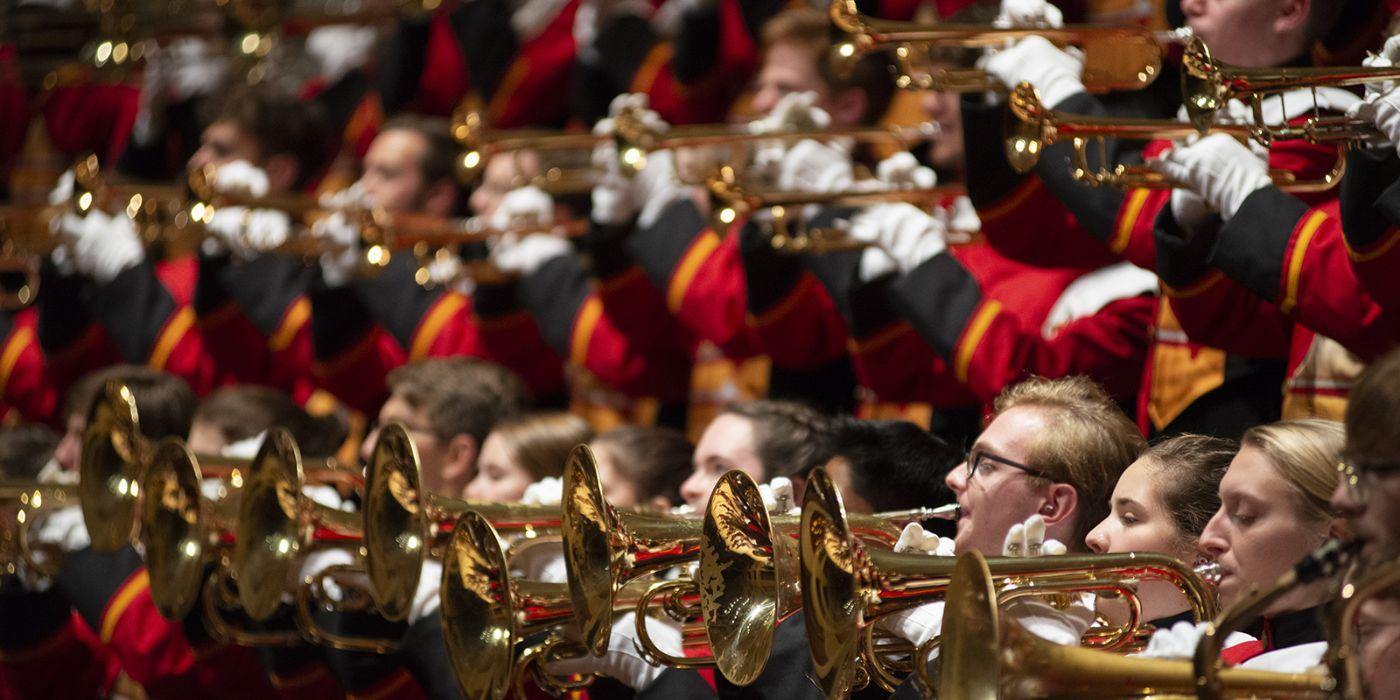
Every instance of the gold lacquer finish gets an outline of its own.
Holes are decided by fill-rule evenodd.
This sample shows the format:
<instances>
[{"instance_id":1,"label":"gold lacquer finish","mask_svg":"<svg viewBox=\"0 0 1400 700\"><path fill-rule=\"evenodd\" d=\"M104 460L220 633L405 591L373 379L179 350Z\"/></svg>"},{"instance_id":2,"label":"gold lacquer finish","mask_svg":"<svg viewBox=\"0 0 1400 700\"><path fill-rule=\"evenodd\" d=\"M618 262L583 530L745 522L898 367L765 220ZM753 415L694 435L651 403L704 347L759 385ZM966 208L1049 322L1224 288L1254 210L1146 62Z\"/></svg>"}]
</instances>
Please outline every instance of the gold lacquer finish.
<instances>
[{"instance_id":1,"label":"gold lacquer finish","mask_svg":"<svg viewBox=\"0 0 1400 700\"><path fill-rule=\"evenodd\" d=\"M75 506L79 495L77 486L41 483L37 481L0 479L0 578L17 575L22 565L29 574L46 577L55 575L63 556L62 548L40 545L30 541L30 531L36 522L55 510Z\"/></svg>"},{"instance_id":2,"label":"gold lacquer finish","mask_svg":"<svg viewBox=\"0 0 1400 700\"><path fill-rule=\"evenodd\" d=\"M557 532L561 518L559 506L481 503L440 496L423 490L417 452L409 431L398 422L382 427L368 466L364 495L363 525L366 566L375 603L382 615L391 620L404 619L417 589L423 563L428 556L441 556L458 517L470 510L480 513L498 529L509 533L513 541L540 540Z\"/></svg>"},{"instance_id":3,"label":"gold lacquer finish","mask_svg":"<svg viewBox=\"0 0 1400 700\"><path fill-rule=\"evenodd\" d=\"M198 462L183 440L171 436L157 443L150 465L142 479L139 536L144 546L145 562L150 574L151 595L159 612L168 619L182 620L193 607L204 583L206 565L227 550L232 540L236 520L239 489L236 482L226 481L219 486L225 492L222 498L210 499L201 492L201 476Z\"/></svg>"},{"instance_id":4,"label":"gold lacquer finish","mask_svg":"<svg viewBox=\"0 0 1400 700\"><path fill-rule=\"evenodd\" d=\"M1176 140L1198 135L1198 130L1193 123L1154 119L1081 116L1047 108L1041 101L1038 91L1028 83L1021 83L1011 93L1005 148L1007 160L1017 172L1027 173L1036 165L1044 148L1065 138L1072 139L1074 149L1071 171L1075 179L1088 185L1127 188L1169 189L1181 186L1147 167L1108 164L1104 140L1109 138L1131 140ZM1275 186L1285 191L1297 193L1327 191L1338 184L1345 170L1345 159L1339 156L1331 170L1314 180L1299 180L1295 174L1286 170L1271 170L1270 176ZM1206 128L1212 133L1224 133L1243 141L1255 135L1258 127L1246 124L1225 124L1209 123ZM1099 146L1099 165L1090 165L1089 149L1096 142Z\"/></svg>"},{"instance_id":5,"label":"gold lacquer finish","mask_svg":"<svg viewBox=\"0 0 1400 700\"><path fill-rule=\"evenodd\" d=\"M965 48L997 48L1010 41L1039 36L1059 45L1077 45L1084 53L1083 84L1092 92L1135 90L1151 85L1161 71L1162 44L1180 42L1186 34L1182 31L1160 33L1134 26L1083 26L1004 28L987 25L944 23L929 24L873 18L860 14L855 0L831 0L830 14L834 25L843 35L830 50L829 61L838 74L848 74L865 54L880 51L894 51L896 62L901 68L897 83L900 87L964 92L1008 89L986 72L973 69L934 69L918 63L918 50L932 47Z\"/></svg>"},{"instance_id":6,"label":"gold lacquer finish","mask_svg":"<svg viewBox=\"0 0 1400 700\"><path fill-rule=\"evenodd\" d=\"M140 492L140 474L146 440L140 434L135 400L129 388L118 382L109 382L97 396L88 413L87 427L83 436L80 469L80 498L93 549L100 551L113 551L130 542L133 533L137 499Z\"/></svg>"},{"instance_id":7,"label":"gold lacquer finish","mask_svg":"<svg viewBox=\"0 0 1400 700\"><path fill-rule=\"evenodd\" d=\"M604 499L598 477L596 461L587 445L578 445L571 454L564 469L562 515L565 562L573 606L581 626L585 646L595 655L601 655L606 647L616 592L638 577L695 560L699 555L701 524L699 519L620 512Z\"/></svg>"}]
</instances>

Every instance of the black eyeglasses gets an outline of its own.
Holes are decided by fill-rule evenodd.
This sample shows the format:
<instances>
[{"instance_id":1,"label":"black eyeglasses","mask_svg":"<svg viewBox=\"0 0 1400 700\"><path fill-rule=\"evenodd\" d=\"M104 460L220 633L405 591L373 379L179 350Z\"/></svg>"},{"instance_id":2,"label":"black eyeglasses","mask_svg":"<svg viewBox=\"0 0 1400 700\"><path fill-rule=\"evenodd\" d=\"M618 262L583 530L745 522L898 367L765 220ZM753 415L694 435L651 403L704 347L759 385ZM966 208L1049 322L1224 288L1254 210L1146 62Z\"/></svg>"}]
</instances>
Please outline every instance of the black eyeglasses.
<instances>
[{"instance_id":1,"label":"black eyeglasses","mask_svg":"<svg viewBox=\"0 0 1400 700\"><path fill-rule=\"evenodd\" d=\"M984 473L990 470L989 462L1004 465L1043 479L1054 482L1056 480L1046 473L1015 461L992 454L979 449L974 449L968 456L966 460L967 468L967 475L966 480L970 483L978 473Z\"/></svg>"}]
</instances>

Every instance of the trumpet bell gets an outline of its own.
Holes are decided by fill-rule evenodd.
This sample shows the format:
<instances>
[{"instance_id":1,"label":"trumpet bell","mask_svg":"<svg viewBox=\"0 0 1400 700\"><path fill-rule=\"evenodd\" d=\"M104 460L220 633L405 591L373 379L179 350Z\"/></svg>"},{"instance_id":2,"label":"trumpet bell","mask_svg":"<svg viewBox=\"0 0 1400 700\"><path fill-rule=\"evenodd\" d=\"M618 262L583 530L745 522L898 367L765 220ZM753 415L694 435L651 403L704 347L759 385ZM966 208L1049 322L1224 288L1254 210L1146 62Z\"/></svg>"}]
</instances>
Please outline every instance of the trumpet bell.
<instances>
[{"instance_id":1,"label":"trumpet bell","mask_svg":"<svg viewBox=\"0 0 1400 700\"><path fill-rule=\"evenodd\" d=\"M388 620L401 620L406 617L418 585L422 565L429 546L421 533L428 532L429 524L424 508L416 448L406 428L397 422L381 427L368 467L364 498L363 527L367 569L375 604Z\"/></svg>"},{"instance_id":2,"label":"trumpet bell","mask_svg":"<svg viewBox=\"0 0 1400 700\"><path fill-rule=\"evenodd\" d=\"M565 563L568 569L570 593L574 609L578 615L585 642L593 655L601 655L605 649L610 627L614 583L617 577L613 570L622 563L614 559L613 537L619 528L615 515L603 496L595 458L586 444L574 447L565 465L562 496L562 521Z\"/></svg>"},{"instance_id":3,"label":"trumpet bell","mask_svg":"<svg viewBox=\"0 0 1400 700\"><path fill-rule=\"evenodd\" d=\"M194 606L204 581L206 553L209 543L202 525L205 521L201 513L200 474L193 455L183 440L171 436L158 443L142 481L143 498L140 515L140 538L144 546L146 565L150 575L150 591L157 609L165 618L173 620L183 619Z\"/></svg>"},{"instance_id":4,"label":"trumpet bell","mask_svg":"<svg viewBox=\"0 0 1400 700\"><path fill-rule=\"evenodd\" d=\"M814 669L819 684L826 697L845 697L854 685L856 667L851 664L859 649L860 590L850 544L851 533L840 493L821 467L808 479L804 494L799 547L802 563L800 579L806 627Z\"/></svg>"},{"instance_id":5,"label":"trumpet bell","mask_svg":"<svg viewBox=\"0 0 1400 700\"><path fill-rule=\"evenodd\" d=\"M1220 71L1205 43L1197 37L1192 37L1188 42L1182 59L1181 82L1184 105L1190 122L1199 130L1203 132L1210 128L1216 113L1225 107L1227 99L1225 84L1220 80Z\"/></svg>"},{"instance_id":6,"label":"trumpet bell","mask_svg":"<svg viewBox=\"0 0 1400 700\"><path fill-rule=\"evenodd\" d=\"M294 439L285 429L273 428L267 434L247 477L239 510L240 530L235 542L234 563L239 583L239 602L251 618L263 621L273 614L300 558L310 527L299 489L303 481L301 458Z\"/></svg>"},{"instance_id":7,"label":"trumpet bell","mask_svg":"<svg viewBox=\"0 0 1400 700\"><path fill-rule=\"evenodd\" d=\"M1046 140L1045 131L1050 125L1036 89L1028 83L1022 83L1013 89L1009 99L1011 106L1007 113L1006 131L1008 135L1004 143L1006 159L1016 172L1024 174L1030 172L1037 163Z\"/></svg>"},{"instance_id":8,"label":"trumpet bell","mask_svg":"<svg viewBox=\"0 0 1400 700\"><path fill-rule=\"evenodd\" d=\"M939 661L942 670L937 697L973 700L998 700L998 675L995 663L986 663L999 655L999 611L996 603L997 594L987 562L979 553L973 552L959 557L953 571L953 583L948 590L941 631L941 651Z\"/></svg>"},{"instance_id":9,"label":"trumpet bell","mask_svg":"<svg viewBox=\"0 0 1400 700\"><path fill-rule=\"evenodd\" d=\"M99 393L88 413L88 424L83 437L80 466L80 497L83 514L93 548L99 551L113 551L130 542L133 533L137 501L140 491L139 479L144 438L139 434L137 408L131 389L119 382L111 381Z\"/></svg>"},{"instance_id":10,"label":"trumpet bell","mask_svg":"<svg viewBox=\"0 0 1400 700\"><path fill-rule=\"evenodd\" d=\"M505 553L495 529L479 514L469 511L458 520L444 558L440 601L444 638L463 697L501 700L510 689L514 658L514 645L518 635Z\"/></svg>"},{"instance_id":11,"label":"trumpet bell","mask_svg":"<svg viewBox=\"0 0 1400 700\"><path fill-rule=\"evenodd\" d=\"M794 581L797 554L795 539L776 535L756 483L744 472L733 470L722 476L712 492L706 509L697 575L700 585L701 605L712 651L720 672L734 684L741 686L752 684L765 668L770 654L777 624L792 612L794 600L785 600L782 581ZM779 566L789 570L786 579L780 577Z\"/></svg>"}]
</instances>

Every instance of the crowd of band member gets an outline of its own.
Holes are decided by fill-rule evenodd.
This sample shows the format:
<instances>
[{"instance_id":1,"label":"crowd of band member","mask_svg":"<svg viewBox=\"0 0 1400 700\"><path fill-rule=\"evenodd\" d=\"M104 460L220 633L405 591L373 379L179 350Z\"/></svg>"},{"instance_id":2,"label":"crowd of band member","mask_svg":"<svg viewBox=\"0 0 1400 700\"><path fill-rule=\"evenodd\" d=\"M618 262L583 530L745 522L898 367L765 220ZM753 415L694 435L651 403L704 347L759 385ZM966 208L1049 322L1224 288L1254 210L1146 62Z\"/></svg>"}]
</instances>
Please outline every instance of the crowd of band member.
<instances>
[{"instance_id":1,"label":"crowd of band member","mask_svg":"<svg viewBox=\"0 0 1400 700\"><path fill-rule=\"evenodd\" d=\"M145 438L182 437L195 454L253 457L271 428L289 430L304 457L368 463L384 426L399 424L413 437L424 492L485 503L559 503L563 470L576 444L591 446L607 501L618 508L702 510L727 470L744 471L781 507L795 507L818 466L854 514L959 504L959 519L904 529L895 549L942 556L1149 552L1219 565L1218 604L1225 607L1270 584L1330 539L1363 541L1360 560L1379 567L1400 555L1400 373L1399 274L1400 93L1392 82L1284 93L1258 116L1297 123L1323 110L1374 127L1377 137L1354 145L1278 140L1266 151L1219 133L1172 142L1106 141L1109 162L1146 163L1178 188L1090 188L1070 174L1071 140L1047 145L1029 173L1016 172L1005 154L1006 94L897 91L887 55L868 55L847 76L829 65L832 25L825 7L774 1L467 0L380 27L329 27L306 38L313 77L253 82L197 40L177 40L122 85L0 86L0 160L10 201L47 200L58 247L44 257L32 306L0 312L0 478L60 483L76 481L90 409L113 381L131 390ZM392 622L370 611L318 610L327 630L396 640L392 653L232 643L196 606L179 620L160 615L139 548L93 548L80 508L46 512L28 536L62 557L52 577L20 568L0 578L0 697L460 697L464 686L443 642L439 563L429 561L407 617ZM1270 68L1400 61L1384 1L1185 0L1143 10L1137 3L858 2L863 14L907 20L930 7L956 21L1039 28L1086 20L1189 26L1224 64ZM611 139L583 151L587 188L551 192L547 149L494 152L466 184L448 115L471 108L500 136L529 125L610 134L625 112L655 128L731 121L774 132L929 120L934 138L888 156L873 145L821 138L764 143L751 164L747 149L655 149L628 174ZM600 674L590 697L820 697L801 611L779 626L764 673L742 688L716 672L670 668L638 650L635 618L618 617L602 654L547 662L552 674ZM1083 55L1034 36L993 49L934 51L937 66L981 68L1006 87L1031 82L1044 105L1073 116L1183 118L1175 58L1144 91L1097 94L1085 88ZM721 220L696 178L737 159L775 191L838 195L859 189L963 186L930 208L895 202L796 207L808 228L835 227L861 245L796 255L771 245L773 216L760 210ZM67 165L93 151L112 190L202 173L239 201L214 207L194 245L149 241L104 188L81 216L68 202L84 193ZM1321 662L1333 581L1317 581L1278 599L1221 654L1228 665L1297 673ZM431 259L397 250L386 266L369 271L361 243L369 207L401 225L467 216L502 234ZM1359 655L1369 698L1399 694L1400 605L1386 592L1363 605ZM1203 630L1177 589L1151 582L1141 588L1142 617L1156 628L1144 656L1189 659ZM1002 611L1052 643L1076 646L1097 617L1122 617L1113 604L1055 606L1024 597ZM920 646L939 635L945 610L932 602L881 619L882 630ZM1341 160L1347 165L1338 187L1304 194L1279 188L1271 169L1309 180ZM682 655L681 627L654 619L652 640ZM319 552L303 561L299 578L354 557ZM356 511L360 495L321 487L318 501ZM529 569L531 579L564 580L558 555ZM923 697L931 691L911 676L894 696ZM286 608L258 626L295 626ZM316 254L284 250L303 240L319 243ZM274 201L310 202L315 214Z\"/></svg>"}]
</instances>

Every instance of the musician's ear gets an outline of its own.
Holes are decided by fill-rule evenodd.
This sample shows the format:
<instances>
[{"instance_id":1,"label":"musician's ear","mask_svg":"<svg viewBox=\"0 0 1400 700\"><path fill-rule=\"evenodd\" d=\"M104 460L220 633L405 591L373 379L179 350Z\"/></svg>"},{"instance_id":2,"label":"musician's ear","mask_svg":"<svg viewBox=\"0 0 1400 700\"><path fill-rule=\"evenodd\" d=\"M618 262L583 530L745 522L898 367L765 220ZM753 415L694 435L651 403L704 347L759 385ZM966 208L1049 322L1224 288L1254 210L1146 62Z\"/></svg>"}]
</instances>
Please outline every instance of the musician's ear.
<instances>
[{"instance_id":1,"label":"musician's ear","mask_svg":"<svg viewBox=\"0 0 1400 700\"><path fill-rule=\"evenodd\" d=\"M1050 485L1044 501L1038 513L1044 520L1047 527L1067 521L1072 518L1077 509L1078 497L1076 489L1071 485L1060 483Z\"/></svg>"},{"instance_id":2,"label":"musician's ear","mask_svg":"<svg viewBox=\"0 0 1400 700\"><path fill-rule=\"evenodd\" d=\"M449 440L446 447L442 468L442 481L446 491L452 494L461 493L475 475L479 446L475 437L465 433L459 433Z\"/></svg>"}]
</instances>

